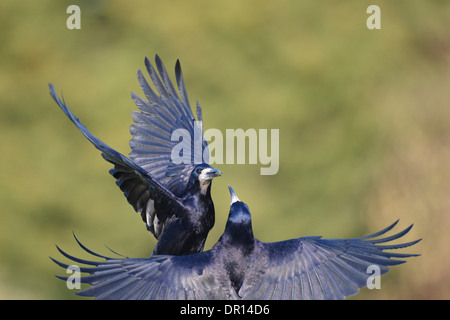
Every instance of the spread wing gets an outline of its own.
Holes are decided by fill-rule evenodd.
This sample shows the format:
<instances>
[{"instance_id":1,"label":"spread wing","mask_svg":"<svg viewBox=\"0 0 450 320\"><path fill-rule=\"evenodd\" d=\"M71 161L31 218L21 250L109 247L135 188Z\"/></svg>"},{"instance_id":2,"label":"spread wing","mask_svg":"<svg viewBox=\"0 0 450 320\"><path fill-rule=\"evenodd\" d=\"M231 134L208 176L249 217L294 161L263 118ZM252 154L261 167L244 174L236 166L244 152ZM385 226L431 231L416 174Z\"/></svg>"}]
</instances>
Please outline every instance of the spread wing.
<instances>
[{"instance_id":1,"label":"spread wing","mask_svg":"<svg viewBox=\"0 0 450 320\"><path fill-rule=\"evenodd\" d=\"M115 166L110 172L116 179L116 183L124 193L128 201L134 208L137 212L141 213L143 221L147 223L148 229L154 234L156 238L159 238L159 233L154 230L152 221L155 213L155 207L162 207L166 210L159 210L158 215L159 223L163 223L169 217L177 216L186 210L181 200L150 174L132 160L128 158L111 148L88 131L86 127L79 121L68 108L63 101L59 99L52 84L49 84L51 96L70 119L90 142L102 153L103 158Z\"/></svg>"},{"instance_id":2,"label":"spread wing","mask_svg":"<svg viewBox=\"0 0 450 320\"><path fill-rule=\"evenodd\" d=\"M131 150L130 157L146 171L150 173L176 195L180 196L185 190L191 173L196 164L209 161L209 155L206 142L203 136L201 108L197 101L197 120L195 119L190 106L179 61L176 62L175 73L177 86L179 91L179 96L173 85L167 71L158 55L156 55L155 60L159 75L149 60L145 59L146 68L153 83L159 94L155 94L140 69L137 75L140 86L147 100L144 99L133 93L131 95L133 100L141 112L135 111L131 114L135 123L129 128L133 137L130 142ZM176 161L173 161L172 152L178 152ZM179 133L183 133L183 139L174 133L175 129ZM182 149L182 157L180 157L180 149ZM177 144L179 149L174 148Z\"/></svg>"},{"instance_id":3,"label":"spread wing","mask_svg":"<svg viewBox=\"0 0 450 320\"><path fill-rule=\"evenodd\" d=\"M279 242L269 243L260 243L261 247L256 259L250 266L250 271L238 294L244 299L341 299L358 293L360 288L367 286L367 281L376 268L382 275L388 271L388 266L400 264L407 261L395 258L405 258L417 255L386 252L384 250L403 248L413 245L420 240L394 245L379 245L400 238L410 230L412 226L392 236L379 239L373 239L392 229L398 221L392 225L376 233L366 237L354 239L321 239L321 237L306 237Z\"/></svg>"},{"instance_id":4,"label":"spread wing","mask_svg":"<svg viewBox=\"0 0 450 320\"><path fill-rule=\"evenodd\" d=\"M86 283L91 286L76 293L78 295L92 297L99 299L126 300L185 300L226 299L225 291L220 290L220 285L215 276L215 267L212 257L213 253L209 251L186 256L153 256L149 258L113 258L100 255L88 249L77 240L79 245L90 254L104 259L104 261L91 261L73 257L57 247L62 255L78 264L87 265L91 267L79 267L81 272L90 274L80 278L81 283ZM68 270L69 265L50 258L58 265ZM69 277L56 276L66 282Z\"/></svg>"}]
</instances>

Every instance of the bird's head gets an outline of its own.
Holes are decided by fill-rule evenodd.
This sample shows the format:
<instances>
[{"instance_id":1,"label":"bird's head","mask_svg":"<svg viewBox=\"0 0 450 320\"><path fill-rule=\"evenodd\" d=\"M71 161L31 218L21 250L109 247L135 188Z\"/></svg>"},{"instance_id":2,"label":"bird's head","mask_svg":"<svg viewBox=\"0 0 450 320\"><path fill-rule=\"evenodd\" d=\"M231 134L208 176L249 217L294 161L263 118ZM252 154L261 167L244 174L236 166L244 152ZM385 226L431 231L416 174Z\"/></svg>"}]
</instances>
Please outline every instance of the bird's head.
<instances>
[{"instance_id":1,"label":"bird's head","mask_svg":"<svg viewBox=\"0 0 450 320\"><path fill-rule=\"evenodd\" d=\"M214 178L222 175L222 172L205 163L201 163L203 164L196 165L190 176L190 184L194 186L199 186L201 194L206 194L211 182Z\"/></svg>"},{"instance_id":2,"label":"bird's head","mask_svg":"<svg viewBox=\"0 0 450 320\"><path fill-rule=\"evenodd\" d=\"M233 189L229 186L228 187L230 192L231 200L230 210L228 220L230 223L237 224L247 224L251 223L251 215L248 207L245 203L240 201Z\"/></svg>"},{"instance_id":3,"label":"bird's head","mask_svg":"<svg viewBox=\"0 0 450 320\"><path fill-rule=\"evenodd\" d=\"M252 250L254 240L251 222L251 217L250 212L248 207L245 203L240 201L233 189L229 185L229 189L231 197L231 203L230 210L224 233L221 238L221 243L228 244L236 248L240 248L245 251Z\"/></svg>"}]
</instances>

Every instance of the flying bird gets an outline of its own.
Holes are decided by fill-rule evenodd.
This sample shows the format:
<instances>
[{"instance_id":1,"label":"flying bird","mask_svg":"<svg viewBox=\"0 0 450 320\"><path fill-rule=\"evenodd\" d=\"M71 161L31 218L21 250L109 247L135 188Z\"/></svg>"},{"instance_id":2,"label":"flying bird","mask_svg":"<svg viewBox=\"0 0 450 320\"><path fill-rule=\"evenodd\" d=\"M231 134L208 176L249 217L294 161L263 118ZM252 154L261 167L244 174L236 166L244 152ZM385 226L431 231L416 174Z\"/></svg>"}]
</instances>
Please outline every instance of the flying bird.
<instances>
[{"instance_id":1,"label":"flying bird","mask_svg":"<svg viewBox=\"0 0 450 320\"><path fill-rule=\"evenodd\" d=\"M231 205L224 233L213 247L208 251L182 256L155 255L149 258L112 258L97 254L85 247L75 238L80 246L90 254L105 259L105 261L90 261L73 257L57 247L61 254L73 261L91 267L82 267L79 271L91 274L81 278L81 282L90 284L90 286L77 292L78 295L93 297L97 299L267 299L341 299L358 293L359 289L368 285L368 268L375 266L383 274L388 271L388 266L400 264L407 261L401 259L418 255L389 252L384 250L398 249L414 245L422 239L400 244L385 244L403 236L411 230L412 225L399 233L381 238L380 237L393 228L398 221L386 228L369 236L353 239L323 239L319 236L305 237L278 242L266 243L257 240L253 234L250 211L247 205L239 200L230 186ZM55 263L64 268L70 266L51 258ZM57 277L67 281L68 277Z\"/></svg>"},{"instance_id":2,"label":"flying bird","mask_svg":"<svg viewBox=\"0 0 450 320\"><path fill-rule=\"evenodd\" d=\"M203 136L201 107L197 101L197 120L193 115L187 94L179 61L176 62L175 73L179 96L173 85L161 59L156 55L155 60L159 75L149 60L145 58L146 68L159 95L155 93L140 70L138 72L138 80L147 100L132 93L132 99L140 110L132 113L134 123L129 127L133 137L129 143L132 150L128 158L110 147L93 135L68 108L63 100L57 96L53 84L49 84L51 95L59 106L82 133L102 154L103 158L115 166L109 171L131 205L140 214L148 229L158 240L152 254L179 255L192 254L203 250L206 238L215 221L215 212L211 194L212 179L221 175L220 170L214 168L208 164L209 156L207 143ZM172 152L175 146L181 143L184 151L192 150L188 161L173 161ZM172 140L172 133L178 129L183 129L190 137L189 141ZM194 143L200 144L200 148L191 147ZM201 141L193 141L196 136L200 137Z\"/></svg>"}]
</instances>

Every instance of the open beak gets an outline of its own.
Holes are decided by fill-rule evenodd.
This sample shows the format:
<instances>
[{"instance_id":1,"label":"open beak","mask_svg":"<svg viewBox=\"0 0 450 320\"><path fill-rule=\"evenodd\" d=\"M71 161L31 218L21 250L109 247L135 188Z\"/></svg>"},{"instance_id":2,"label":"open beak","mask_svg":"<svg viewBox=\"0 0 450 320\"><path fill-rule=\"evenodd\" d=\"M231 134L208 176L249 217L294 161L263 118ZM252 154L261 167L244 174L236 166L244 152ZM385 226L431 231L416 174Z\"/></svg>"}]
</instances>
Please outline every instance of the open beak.
<instances>
[{"instance_id":1,"label":"open beak","mask_svg":"<svg viewBox=\"0 0 450 320\"><path fill-rule=\"evenodd\" d=\"M231 204L235 203L236 202L240 201L233 189L232 190L231 186L228 186L230 192L231 200Z\"/></svg>"}]
</instances>

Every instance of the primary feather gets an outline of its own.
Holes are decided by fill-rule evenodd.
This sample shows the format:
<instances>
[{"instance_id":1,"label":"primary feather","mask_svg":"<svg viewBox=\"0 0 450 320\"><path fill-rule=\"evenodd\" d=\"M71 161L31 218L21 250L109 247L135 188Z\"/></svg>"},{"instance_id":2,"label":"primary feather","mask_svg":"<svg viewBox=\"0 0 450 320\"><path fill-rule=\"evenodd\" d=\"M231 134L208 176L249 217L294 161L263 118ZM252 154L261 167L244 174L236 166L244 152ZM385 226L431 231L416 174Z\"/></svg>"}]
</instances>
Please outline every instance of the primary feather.
<instances>
[{"instance_id":1,"label":"primary feather","mask_svg":"<svg viewBox=\"0 0 450 320\"><path fill-rule=\"evenodd\" d=\"M147 101L132 93L132 97L141 112L132 112L134 123L130 128L133 137L130 142L132 150L129 158L114 150L92 134L69 109L63 100L59 99L52 84L49 85L51 95L59 106L82 133L102 154L103 158L114 165L110 172L130 204L140 214L148 229L158 240L153 252L155 254L185 255L202 251L207 236L215 221L215 213L210 191L213 177L221 176L221 172L208 164L207 144L198 126L189 104L180 65L177 60L176 73L177 82L182 99L180 99L160 58L156 56L156 64L159 72L159 76L149 60L145 58L145 63L148 73L159 93L159 96L152 90L141 71L138 71L138 79ZM201 154L192 153L187 163L176 163L172 161L171 153L177 142L171 139L172 132L178 129L185 130L190 136L201 139L198 143L202 146L199 151L195 148L190 149ZM188 145L182 150L187 150L192 146ZM201 111L196 113L201 116Z\"/></svg>"},{"instance_id":2,"label":"primary feather","mask_svg":"<svg viewBox=\"0 0 450 320\"><path fill-rule=\"evenodd\" d=\"M57 248L66 257L76 262L93 266L81 270L91 275L82 278L82 282L90 284L89 288L81 290L76 294L104 299L271 299L341 299L358 293L359 289L366 286L369 278L368 268L372 266L379 268L381 274L387 273L389 266L397 265L405 262L404 258L413 257L418 255L385 251L412 246L421 240L391 245L385 243L401 238L412 228L410 227L391 236L381 237L395 226L398 221L381 231L368 236L354 239L323 239L319 237L303 237L279 242L265 243L254 238L252 229L250 212L247 205L239 200L230 187L232 199L229 215L224 233L216 244L210 250L185 256L155 256L145 259L114 258L99 256L106 260L98 262L78 259ZM67 268L66 264L54 260L58 265ZM79 243L83 249L92 254L97 255Z\"/></svg>"}]
</instances>

